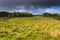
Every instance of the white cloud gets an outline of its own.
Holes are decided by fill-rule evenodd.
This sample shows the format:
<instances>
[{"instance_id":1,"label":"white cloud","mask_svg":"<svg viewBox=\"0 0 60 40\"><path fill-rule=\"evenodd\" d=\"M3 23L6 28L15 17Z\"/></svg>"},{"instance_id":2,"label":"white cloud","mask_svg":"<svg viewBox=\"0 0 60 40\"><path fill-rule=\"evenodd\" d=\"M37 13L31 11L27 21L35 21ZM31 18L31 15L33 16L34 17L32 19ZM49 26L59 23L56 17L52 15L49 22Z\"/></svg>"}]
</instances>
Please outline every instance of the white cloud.
<instances>
[{"instance_id":1,"label":"white cloud","mask_svg":"<svg viewBox=\"0 0 60 40\"><path fill-rule=\"evenodd\" d=\"M60 13L59 9L49 8L45 8L47 9L43 12L54 13Z\"/></svg>"}]
</instances>

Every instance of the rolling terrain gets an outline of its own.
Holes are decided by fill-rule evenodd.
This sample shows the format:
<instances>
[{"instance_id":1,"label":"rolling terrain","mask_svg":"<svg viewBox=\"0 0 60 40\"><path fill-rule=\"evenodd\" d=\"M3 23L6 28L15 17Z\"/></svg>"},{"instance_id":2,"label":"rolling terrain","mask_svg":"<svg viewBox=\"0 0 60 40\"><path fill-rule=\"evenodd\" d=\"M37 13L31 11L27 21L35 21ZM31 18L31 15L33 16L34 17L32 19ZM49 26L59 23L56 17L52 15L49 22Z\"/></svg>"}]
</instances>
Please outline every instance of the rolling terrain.
<instances>
[{"instance_id":1,"label":"rolling terrain","mask_svg":"<svg viewBox=\"0 0 60 40\"><path fill-rule=\"evenodd\" d=\"M33 17L18 17L12 18L8 20L1 20L0 18L0 40L60 40L60 21L55 19L51 17L46 17L37 16Z\"/></svg>"}]
</instances>

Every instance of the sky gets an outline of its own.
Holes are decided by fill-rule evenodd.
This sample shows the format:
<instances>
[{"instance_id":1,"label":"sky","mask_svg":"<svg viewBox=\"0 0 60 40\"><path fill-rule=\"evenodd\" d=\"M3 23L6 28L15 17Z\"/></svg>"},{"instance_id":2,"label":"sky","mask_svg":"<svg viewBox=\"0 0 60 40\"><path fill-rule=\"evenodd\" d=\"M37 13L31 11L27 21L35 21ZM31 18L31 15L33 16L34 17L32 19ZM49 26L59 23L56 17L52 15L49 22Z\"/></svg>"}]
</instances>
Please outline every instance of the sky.
<instances>
[{"instance_id":1,"label":"sky","mask_svg":"<svg viewBox=\"0 0 60 40\"><path fill-rule=\"evenodd\" d=\"M21 12L30 12L34 14L42 14L46 12L51 13L60 13L60 0L0 0L0 11L1 11L14 12L14 11L18 12L16 11Z\"/></svg>"}]
</instances>

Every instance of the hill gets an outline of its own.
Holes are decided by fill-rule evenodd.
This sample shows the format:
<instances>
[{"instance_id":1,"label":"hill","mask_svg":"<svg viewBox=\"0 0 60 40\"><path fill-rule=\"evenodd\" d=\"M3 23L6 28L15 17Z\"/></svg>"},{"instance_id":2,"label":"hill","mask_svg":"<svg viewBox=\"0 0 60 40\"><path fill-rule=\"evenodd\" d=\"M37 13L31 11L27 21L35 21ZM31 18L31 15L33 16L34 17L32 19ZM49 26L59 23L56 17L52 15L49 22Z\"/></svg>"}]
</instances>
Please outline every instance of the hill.
<instances>
[{"instance_id":1,"label":"hill","mask_svg":"<svg viewBox=\"0 0 60 40\"><path fill-rule=\"evenodd\" d=\"M0 17L6 17L11 13L6 12L2 11L4 12L0 12Z\"/></svg>"},{"instance_id":2,"label":"hill","mask_svg":"<svg viewBox=\"0 0 60 40\"><path fill-rule=\"evenodd\" d=\"M12 18L7 21L0 21L0 40L60 40L60 21L58 20L56 20L51 17L46 17L37 16L33 17L20 17Z\"/></svg>"}]
</instances>

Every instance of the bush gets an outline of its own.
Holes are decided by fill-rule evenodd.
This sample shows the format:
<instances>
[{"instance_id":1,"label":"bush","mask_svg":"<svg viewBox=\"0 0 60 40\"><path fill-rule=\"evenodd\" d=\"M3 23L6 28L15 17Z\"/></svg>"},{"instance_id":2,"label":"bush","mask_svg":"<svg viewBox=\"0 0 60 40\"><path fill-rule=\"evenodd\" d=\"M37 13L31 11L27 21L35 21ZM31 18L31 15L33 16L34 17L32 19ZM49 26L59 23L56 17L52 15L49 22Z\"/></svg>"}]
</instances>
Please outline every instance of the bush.
<instances>
[{"instance_id":1,"label":"bush","mask_svg":"<svg viewBox=\"0 0 60 40\"><path fill-rule=\"evenodd\" d=\"M12 13L7 16L8 20L9 18L13 18L15 14L13 13Z\"/></svg>"},{"instance_id":2,"label":"bush","mask_svg":"<svg viewBox=\"0 0 60 40\"><path fill-rule=\"evenodd\" d=\"M14 17L33 17L32 13L24 12L14 12Z\"/></svg>"},{"instance_id":3,"label":"bush","mask_svg":"<svg viewBox=\"0 0 60 40\"><path fill-rule=\"evenodd\" d=\"M43 13L43 16L46 17L52 17L52 14L50 13Z\"/></svg>"},{"instance_id":4,"label":"bush","mask_svg":"<svg viewBox=\"0 0 60 40\"><path fill-rule=\"evenodd\" d=\"M53 17L60 17L60 14L52 14Z\"/></svg>"},{"instance_id":5,"label":"bush","mask_svg":"<svg viewBox=\"0 0 60 40\"><path fill-rule=\"evenodd\" d=\"M7 19L15 17L33 17L33 14L32 13L24 12L15 12L11 13L7 12L0 12L0 17L6 17Z\"/></svg>"},{"instance_id":6,"label":"bush","mask_svg":"<svg viewBox=\"0 0 60 40\"><path fill-rule=\"evenodd\" d=\"M55 19L60 20L60 14L52 14L52 17Z\"/></svg>"}]
</instances>

